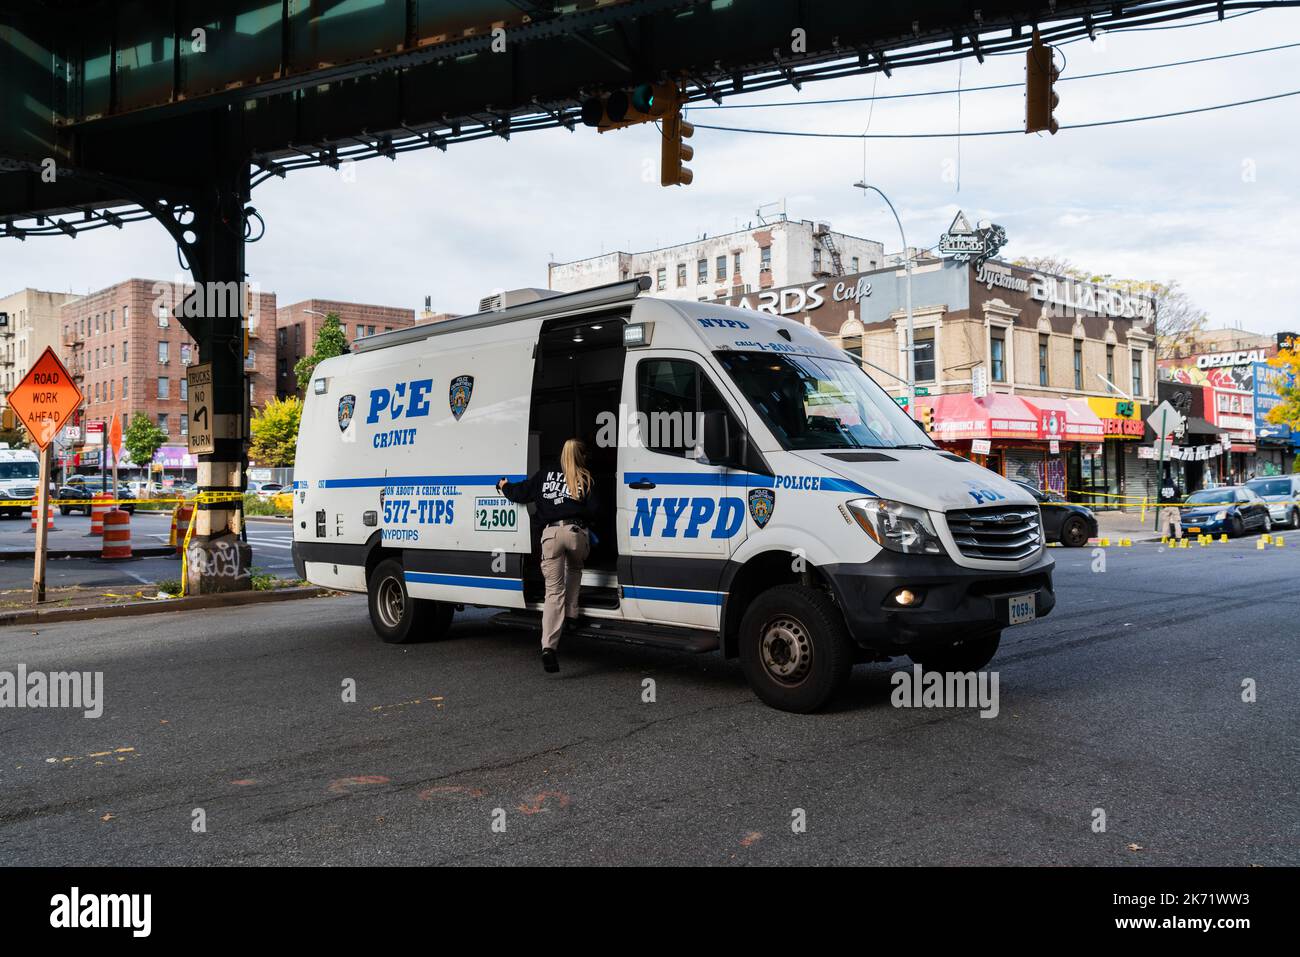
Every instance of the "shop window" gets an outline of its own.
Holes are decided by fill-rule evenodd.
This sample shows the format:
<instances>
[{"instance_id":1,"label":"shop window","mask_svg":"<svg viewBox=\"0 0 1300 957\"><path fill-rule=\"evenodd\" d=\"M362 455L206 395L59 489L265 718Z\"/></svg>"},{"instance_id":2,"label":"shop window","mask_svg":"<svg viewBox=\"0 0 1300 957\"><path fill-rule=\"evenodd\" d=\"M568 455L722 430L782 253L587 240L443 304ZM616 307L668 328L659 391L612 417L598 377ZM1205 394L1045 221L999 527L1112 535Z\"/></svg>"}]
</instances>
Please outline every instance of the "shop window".
<instances>
[{"instance_id":1,"label":"shop window","mask_svg":"<svg viewBox=\"0 0 1300 957\"><path fill-rule=\"evenodd\" d=\"M914 357L915 379L919 382L930 382L935 380L935 348L934 329L917 331L914 338Z\"/></svg>"},{"instance_id":2,"label":"shop window","mask_svg":"<svg viewBox=\"0 0 1300 957\"><path fill-rule=\"evenodd\" d=\"M990 374L993 381L1006 382L1006 359L1005 355L1006 343L1004 330L998 329L992 331L990 345Z\"/></svg>"}]
</instances>

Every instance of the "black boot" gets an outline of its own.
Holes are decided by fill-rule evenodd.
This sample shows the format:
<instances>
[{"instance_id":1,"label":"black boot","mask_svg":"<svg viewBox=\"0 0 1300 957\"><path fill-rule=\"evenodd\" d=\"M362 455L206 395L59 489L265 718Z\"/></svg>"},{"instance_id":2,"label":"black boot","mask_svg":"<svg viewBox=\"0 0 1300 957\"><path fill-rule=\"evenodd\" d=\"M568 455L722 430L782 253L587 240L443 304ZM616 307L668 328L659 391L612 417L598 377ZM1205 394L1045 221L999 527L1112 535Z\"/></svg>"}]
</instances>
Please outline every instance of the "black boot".
<instances>
[{"instance_id":1,"label":"black boot","mask_svg":"<svg viewBox=\"0 0 1300 957\"><path fill-rule=\"evenodd\" d=\"M541 655L544 671L548 673L555 673L559 672L558 656L554 649L547 648L542 650Z\"/></svg>"}]
</instances>

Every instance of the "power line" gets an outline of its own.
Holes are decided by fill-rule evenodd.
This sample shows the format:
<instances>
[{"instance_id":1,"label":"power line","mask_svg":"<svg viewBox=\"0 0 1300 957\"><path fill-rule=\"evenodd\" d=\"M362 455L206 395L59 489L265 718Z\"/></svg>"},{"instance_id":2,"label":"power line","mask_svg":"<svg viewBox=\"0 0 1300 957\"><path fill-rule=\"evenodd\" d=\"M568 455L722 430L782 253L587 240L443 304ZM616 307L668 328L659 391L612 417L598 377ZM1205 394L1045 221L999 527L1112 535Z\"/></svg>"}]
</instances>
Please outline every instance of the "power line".
<instances>
[{"instance_id":1,"label":"power line","mask_svg":"<svg viewBox=\"0 0 1300 957\"><path fill-rule=\"evenodd\" d=\"M715 105L692 105L691 110L738 109L753 109L866 102L934 96L1017 88L1023 88L1023 82L1004 83L953 89L925 91L866 97L856 97L814 100L784 101L771 103L727 104ZM1073 76L1060 76L1056 82L1062 82L1100 78L1178 67L1296 48L1300 46L1299 42L1218 55Z\"/></svg>"},{"instance_id":2,"label":"power line","mask_svg":"<svg viewBox=\"0 0 1300 957\"><path fill-rule=\"evenodd\" d=\"M883 139L924 139L997 136L1001 135L1024 134L1024 129L918 133L879 133L875 134L833 133L729 127L704 124L694 124L697 129L741 133L816 138L851 139L860 138ZM1272 95L1227 103L1166 113L1074 124L1062 124L1059 129L1080 129L1119 125L1176 117L1227 109L1281 99L1300 95L1300 89Z\"/></svg>"}]
</instances>

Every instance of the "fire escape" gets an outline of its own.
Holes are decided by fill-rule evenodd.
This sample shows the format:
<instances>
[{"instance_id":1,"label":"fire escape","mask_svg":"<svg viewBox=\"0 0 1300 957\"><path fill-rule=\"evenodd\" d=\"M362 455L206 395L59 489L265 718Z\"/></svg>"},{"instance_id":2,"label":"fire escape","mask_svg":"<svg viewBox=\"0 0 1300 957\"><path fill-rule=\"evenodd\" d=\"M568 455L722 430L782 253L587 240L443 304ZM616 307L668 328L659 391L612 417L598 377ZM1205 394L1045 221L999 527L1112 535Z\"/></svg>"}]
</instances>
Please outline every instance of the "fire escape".
<instances>
[{"instance_id":1,"label":"fire escape","mask_svg":"<svg viewBox=\"0 0 1300 957\"><path fill-rule=\"evenodd\" d=\"M817 271L819 275L843 276L844 272L840 253L834 241L830 228L830 224L826 222L818 222L815 228L814 237L830 255L831 270L822 269Z\"/></svg>"}]
</instances>

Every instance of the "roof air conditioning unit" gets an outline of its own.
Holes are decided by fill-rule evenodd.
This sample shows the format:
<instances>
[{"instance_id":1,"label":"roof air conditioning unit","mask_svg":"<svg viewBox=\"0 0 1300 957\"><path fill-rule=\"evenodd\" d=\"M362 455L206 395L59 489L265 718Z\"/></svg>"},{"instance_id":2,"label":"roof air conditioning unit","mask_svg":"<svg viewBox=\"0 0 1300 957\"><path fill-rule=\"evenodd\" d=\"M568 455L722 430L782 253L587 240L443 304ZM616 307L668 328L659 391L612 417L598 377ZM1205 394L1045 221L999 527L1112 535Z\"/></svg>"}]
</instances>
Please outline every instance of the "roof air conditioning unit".
<instances>
[{"instance_id":1,"label":"roof air conditioning unit","mask_svg":"<svg viewBox=\"0 0 1300 957\"><path fill-rule=\"evenodd\" d=\"M561 295L561 293L551 290L536 288L525 288L513 290L505 290L495 293L480 300L478 313L499 311L527 303L531 303Z\"/></svg>"}]
</instances>

